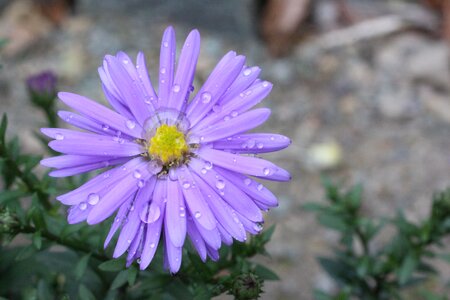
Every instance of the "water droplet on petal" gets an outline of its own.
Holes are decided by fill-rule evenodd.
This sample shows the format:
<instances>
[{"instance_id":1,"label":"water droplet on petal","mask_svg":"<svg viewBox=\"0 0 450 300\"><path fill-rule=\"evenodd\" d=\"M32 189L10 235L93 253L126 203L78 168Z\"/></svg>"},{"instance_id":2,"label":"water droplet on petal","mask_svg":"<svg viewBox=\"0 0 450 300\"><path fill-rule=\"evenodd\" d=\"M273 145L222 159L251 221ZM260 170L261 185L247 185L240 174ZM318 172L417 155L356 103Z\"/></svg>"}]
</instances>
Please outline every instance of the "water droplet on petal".
<instances>
[{"instance_id":1,"label":"water droplet on petal","mask_svg":"<svg viewBox=\"0 0 450 300\"><path fill-rule=\"evenodd\" d=\"M263 185L262 184L258 184L257 186L257 190L260 191L263 189Z\"/></svg>"},{"instance_id":2,"label":"water droplet on petal","mask_svg":"<svg viewBox=\"0 0 450 300\"><path fill-rule=\"evenodd\" d=\"M269 86L269 82L268 81L264 81L262 84L263 87L268 87Z\"/></svg>"},{"instance_id":3,"label":"water droplet on petal","mask_svg":"<svg viewBox=\"0 0 450 300\"><path fill-rule=\"evenodd\" d=\"M128 239L127 242L129 244L131 244L132 240L130 239Z\"/></svg>"},{"instance_id":4,"label":"water droplet on petal","mask_svg":"<svg viewBox=\"0 0 450 300\"><path fill-rule=\"evenodd\" d=\"M225 182L222 180L217 180L216 185L216 186L219 190L224 189L225 185Z\"/></svg>"},{"instance_id":5,"label":"water droplet on petal","mask_svg":"<svg viewBox=\"0 0 450 300\"><path fill-rule=\"evenodd\" d=\"M131 129L135 128L136 124L133 120L127 120L126 123L126 127L130 129Z\"/></svg>"},{"instance_id":6,"label":"water droplet on petal","mask_svg":"<svg viewBox=\"0 0 450 300\"><path fill-rule=\"evenodd\" d=\"M230 115L232 116L230 117L234 117L233 118L237 116L238 116L238 112L236 111L231 111Z\"/></svg>"},{"instance_id":7,"label":"water droplet on petal","mask_svg":"<svg viewBox=\"0 0 450 300\"><path fill-rule=\"evenodd\" d=\"M206 174L207 172L208 171L204 168L202 168L201 171L202 174Z\"/></svg>"},{"instance_id":8,"label":"water droplet on petal","mask_svg":"<svg viewBox=\"0 0 450 300\"><path fill-rule=\"evenodd\" d=\"M243 72L244 77L245 76L249 76L251 73L252 72L250 68L247 68L249 69L245 69Z\"/></svg>"},{"instance_id":9,"label":"water droplet on petal","mask_svg":"<svg viewBox=\"0 0 450 300\"><path fill-rule=\"evenodd\" d=\"M147 210L144 209L141 213L140 216L141 220L145 222L146 223L153 223L158 220L161 214L160 207L152 202L151 204L147 206Z\"/></svg>"},{"instance_id":10,"label":"water droplet on petal","mask_svg":"<svg viewBox=\"0 0 450 300\"><path fill-rule=\"evenodd\" d=\"M167 48L169 45L169 44L166 40L164 43L163 41L163 46Z\"/></svg>"},{"instance_id":11,"label":"water droplet on petal","mask_svg":"<svg viewBox=\"0 0 450 300\"><path fill-rule=\"evenodd\" d=\"M228 115L224 117L223 120L226 121L230 120L230 115L229 117Z\"/></svg>"},{"instance_id":12,"label":"water droplet on petal","mask_svg":"<svg viewBox=\"0 0 450 300\"><path fill-rule=\"evenodd\" d=\"M197 220L198 219L201 217L201 214L198 210L197 212L195 212L194 216Z\"/></svg>"},{"instance_id":13,"label":"water droplet on petal","mask_svg":"<svg viewBox=\"0 0 450 300\"><path fill-rule=\"evenodd\" d=\"M156 244L155 246L155 243L151 243L149 246L151 247L149 248L155 248Z\"/></svg>"},{"instance_id":14,"label":"water droplet on petal","mask_svg":"<svg viewBox=\"0 0 450 300\"><path fill-rule=\"evenodd\" d=\"M87 207L87 204L85 202L81 202L79 205L79 209L84 211Z\"/></svg>"},{"instance_id":15,"label":"water droplet on petal","mask_svg":"<svg viewBox=\"0 0 450 300\"><path fill-rule=\"evenodd\" d=\"M248 139L247 145L249 149L250 147L250 149L254 147L255 145L255 140L251 139L249 141Z\"/></svg>"},{"instance_id":16,"label":"water droplet on petal","mask_svg":"<svg viewBox=\"0 0 450 300\"><path fill-rule=\"evenodd\" d=\"M274 135L273 137L272 135L270 138L271 141L274 141L275 139Z\"/></svg>"},{"instance_id":17,"label":"water droplet on petal","mask_svg":"<svg viewBox=\"0 0 450 300\"><path fill-rule=\"evenodd\" d=\"M223 109L218 105L214 105L212 109L213 109L213 111L217 113L221 111Z\"/></svg>"},{"instance_id":18,"label":"water droplet on petal","mask_svg":"<svg viewBox=\"0 0 450 300\"><path fill-rule=\"evenodd\" d=\"M130 211L134 211L135 208L134 205L132 205L129 210Z\"/></svg>"},{"instance_id":19,"label":"water droplet on petal","mask_svg":"<svg viewBox=\"0 0 450 300\"><path fill-rule=\"evenodd\" d=\"M58 140L63 140L64 139L64 135L63 135L60 133L56 133L55 135L55 139Z\"/></svg>"},{"instance_id":20,"label":"water droplet on petal","mask_svg":"<svg viewBox=\"0 0 450 300\"><path fill-rule=\"evenodd\" d=\"M257 143L256 147L259 149L262 149L264 147L263 143Z\"/></svg>"},{"instance_id":21,"label":"water droplet on petal","mask_svg":"<svg viewBox=\"0 0 450 300\"><path fill-rule=\"evenodd\" d=\"M177 84L173 85L173 89L172 87L173 92L178 93L179 92L181 88L179 84Z\"/></svg>"},{"instance_id":22,"label":"water droplet on petal","mask_svg":"<svg viewBox=\"0 0 450 300\"><path fill-rule=\"evenodd\" d=\"M184 181L182 185L184 189L187 189L191 187L191 185L188 181Z\"/></svg>"},{"instance_id":23,"label":"water droplet on petal","mask_svg":"<svg viewBox=\"0 0 450 300\"><path fill-rule=\"evenodd\" d=\"M185 208L182 206L181 205L179 209L180 213L179 216L181 217L185 217L186 216L185 212Z\"/></svg>"},{"instance_id":24,"label":"water droplet on petal","mask_svg":"<svg viewBox=\"0 0 450 300\"><path fill-rule=\"evenodd\" d=\"M211 170L213 168L213 164L211 162L207 161L205 163L205 169L207 170Z\"/></svg>"},{"instance_id":25,"label":"water droplet on petal","mask_svg":"<svg viewBox=\"0 0 450 300\"><path fill-rule=\"evenodd\" d=\"M264 168L263 170L263 174L267 176L268 175L270 174L271 170L268 168Z\"/></svg>"},{"instance_id":26,"label":"water droplet on petal","mask_svg":"<svg viewBox=\"0 0 450 300\"><path fill-rule=\"evenodd\" d=\"M208 92L203 92L201 96L201 98L202 102L206 104L210 102L211 100L211 94Z\"/></svg>"},{"instance_id":27,"label":"water droplet on petal","mask_svg":"<svg viewBox=\"0 0 450 300\"><path fill-rule=\"evenodd\" d=\"M262 226L261 225L256 223L256 224L253 225L253 229L256 231L261 231L262 230Z\"/></svg>"},{"instance_id":28,"label":"water droplet on petal","mask_svg":"<svg viewBox=\"0 0 450 300\"><path fill-rule=\"evenodd\" d=\"M100 198L98 194L94 193L92 193L88 195L88 203L91 205L96 205L99 201Z\"/></svg>"},{"instance_id":29,"label":"water droplet on petal","mask_svg":"<svg viewBox=\"0 0 450 300\"><path fill-rule=\"evenodd\" d=\"M138 187L140 188L144 187L145 183L144 180L139 180L137 184Z\"/></svg>"},{"instance_id":30,"label":"water droplet on petal","mask_svg":"<svg viewBox=\"0 0 450 300\"><path fill-rule=\"evenodd\" d=\"M169 168L169 178L173 181L177 180L177 174L175 170L176 169L171 168L170 170Z\"/></svg>"},{"instance_id":31,"label":"water droplet on petal","mask_svg":"<svg viewBox=\"0 0 450 300\"><path fill-rule=\"evenodd\" d=\"M141 178L142 176L141 172L139 170L135 170L133 173L133 177L137 179Z\"/></svg>"},{"instance_id":32,"label":"water droplet on petal","mask_svg":"<svg viewBox=\"0 0 450 300\"><path fill-rule=\"evenodd\" d=\"M244 184L248 186L250 185L252 181L250 180L252 179L247 178L245 179L244 180Z\"/></svg>"},{"instance_id":33,"label":"water droplet on petal","mask_svg":"<svg viewBox=\"0 0 450 300\"><path fill-rule=\"evenodd\" d=\"M128 64L129 61L125 59L123 61L124 64Z\"/></svg>"},{"instance_id":34,"label":"water droplet on petal","mask_svg":"<svg viewBox=\"0 0 450 300\"><path fill-rule=\"evenodd\" d=\"M109 129L109 126L105 124L103 124L102 127L103 130L105 131Z\"/></svg>"},{"instance_id":35,"label":"water droplet on petal","mask_svg":"<svg viewBox=\"0 0 450 300\"><path fill-rule=\"evenodd\" d=\"M164 67L160 69L160 73L163 74L167 73L166 72L166 67L165 69Z\"/></svg>"}]
</instances>

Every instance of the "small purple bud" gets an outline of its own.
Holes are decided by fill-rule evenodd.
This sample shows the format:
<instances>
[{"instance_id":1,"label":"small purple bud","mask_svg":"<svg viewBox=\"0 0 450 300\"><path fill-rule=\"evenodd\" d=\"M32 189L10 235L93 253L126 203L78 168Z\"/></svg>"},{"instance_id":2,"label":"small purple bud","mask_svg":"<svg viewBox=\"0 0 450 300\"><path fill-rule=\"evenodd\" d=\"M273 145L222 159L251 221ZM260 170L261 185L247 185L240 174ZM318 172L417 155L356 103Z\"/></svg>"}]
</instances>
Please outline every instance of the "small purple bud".
<instances>
[{"instance_id":1,"label":"small purple bud","mask_svg":"<svg viewBox=\"0 0 450 300\"><path fill-rule=\"evenodd\" d=\"M55 74L51 71L44 71L31 76L26 79L26 83L30 96L31 100L35 105L43 107L47 107L51 105L56 97L57 89L56 91L57 78Z\"/></svg>"}]
</instances>

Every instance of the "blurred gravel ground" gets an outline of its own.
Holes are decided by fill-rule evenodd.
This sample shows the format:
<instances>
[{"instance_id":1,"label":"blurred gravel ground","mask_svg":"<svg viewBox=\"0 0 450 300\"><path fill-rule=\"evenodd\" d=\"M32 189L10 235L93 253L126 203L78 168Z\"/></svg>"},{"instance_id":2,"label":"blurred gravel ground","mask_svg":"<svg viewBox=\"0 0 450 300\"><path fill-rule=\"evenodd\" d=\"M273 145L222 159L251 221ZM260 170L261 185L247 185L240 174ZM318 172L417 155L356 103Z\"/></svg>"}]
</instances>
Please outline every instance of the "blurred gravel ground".
<instances>
[{"instance_id":1,"label":"blurred gravel ground","mask_svg":"<svg viewBox=\"0 0 450 300\"><path fill-rule=\"evenodd\" d=\"M163 29L170 23L177 29L178 47L191 28L198 27L203 37L195 87L199 87L220 57L230 50L246 55L249 65L260 65L263 70L262 77L274 83L273 92L262 105L272 108L272 116L260 131L277 132L291 137L293 143L287 150L266 156L293 173L293 182L268 184L280 198L280 207L268 213L267 224L277 223L277 229L269 246L272 258L260 258L279 273L282 281L266 283L264 299L310 299L313 288L333 289L333 283L321 272L315 260L315 256L329 254L336 240L334 234L319 227L311 214L303 212L300 206L307 201L320 200L324 194L320 184L320 174L324 173L348 186L360 182L364 183L366 199L364 212L370 216L391 216L400 208L411 218L419 220L428 214L431 194L438 189L450 186L450 96L449 48L442 42L419 32L405 32L330 50L323 50L312 41L296 46L290 56L280 59L272 59L257 36L252 1L165 1L161 0L103 1L82 0L75 16L68 19L57 29L44 36L31 48L11 58L1 60L3 67L0 71L0 112L9 114L12 135L18 134L24 144L24 151L44 152L32 135L44 122L44 117L28 104L23 79L35 72L50 68L62 77L60 89L75 92L104 101L97 72L104 54L123 50L134 55L141 49L145 52L152 76L158 68L159 44ZM444 275L430 283L439 287L450 278L450 270L440 266ZM381 240L390 233L382 233Z\"/></svg>"}]
</instances>

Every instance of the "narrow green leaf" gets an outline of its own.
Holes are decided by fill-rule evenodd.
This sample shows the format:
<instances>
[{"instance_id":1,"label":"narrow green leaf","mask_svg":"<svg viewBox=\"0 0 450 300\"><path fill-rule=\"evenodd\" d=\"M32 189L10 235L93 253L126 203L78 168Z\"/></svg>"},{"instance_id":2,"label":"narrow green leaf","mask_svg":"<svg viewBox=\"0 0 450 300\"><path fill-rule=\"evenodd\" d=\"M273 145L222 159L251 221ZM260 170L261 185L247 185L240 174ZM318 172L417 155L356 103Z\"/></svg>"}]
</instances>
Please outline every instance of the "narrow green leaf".
<instances>
[{"instance_id":1,"label":"narrow green leaf","mask_svg":"<svg viewBox=\"0 0 450 300\"><path fill-rule=\"evenodd\" d=\"M262 265L259 264L258 263L254 269L254 273L260 278L264 280L280 280L279 276L274 272L268 268Z\"/></svg>"},{"instance_id":2,"label":"narrow green leaf","mask_svg":"<svg viewBox=\"0 0 450 300\"><path fill-rule=\"evenodd\" d=\"M36 250L34 246L32 244L21 249L18 253L15 259L17 261L25 260L31 256L36 253Z\"/></svg>"},{"instance_id":3,"label":"narrow green leaf","mask_svg":"<svg viewBox=\"0 0 450 300\"><path fill-rule=\"evenodd\" d=\"M40 250L42 246L42 238L41 233L42 232L38 231L33 234L33 236L32 240L34 247L38 250Z\"/></svg>"},{"instance_id":4,"label":"narrow green leaf","mask_svg":"<svg viewBox=\"0 0 450 300\"><path fill-rule=\"evenodd\" d=\"M84 275L88 265L90 257L91 257L91 253L85 255L80 259L75 267L75 276L77 280L80 280L83 276Z\"/></svg>"},{"instance_id":5,"label":"narrow green leaf","mask_svg":"<svg viewBox=\"0 0 450 300\"><path fill-rule=\"evenodd\" d=\"M10 201L17 201L22 197L26 196L27 194L26 192L19 190L3 190L0 194L0 204L5 204Z\"/></svg>"},{"instance_id":6,"label":"narrow green leaf","mask_svg":"<svg viewBox=\"0 0 450 300\"><path fill-rule=\"evenodd\" d=\"M119 272L113 281L110 288L112 289L116 289L124 285L128 280L128 270L123 270Z\"/></svg>"},{"instance_id":7,"label":"narrow green leaf","mask_svg":"<svg viewBox=\"0 0 450 300\"><path fill-rule=\"evenodd\" d=\"M330 214L326 213L328 214L323 214L319 215L318 219L319 223L328 228L343 232L347 231L347 226L345 222L337 215Z\"/></svg>"},{"instance_id":8,"label":"narrow green leaf","mask_svg":"<svg viewBox=\"0 0 450 300\"><path fill-rule=\"evenodd\" d=\"M110 272L116 272L124 269L125 267L125 260L123 259L113 259L103 263L98 266L100 270Z\"/></svg>"},{"instance_id":9,"label":"narrow green leaf","mask_svg":"<svg viewBox=\"0 0 450 300\"><path fill-rule=\"evenodd\" d=\"M95 296L93 294L84 284L80 284L79 287L78 291L79 299L82 300L96 300Z\"/></svg>"},{"instance_id":10,"label":"narrow green leaf","mask_svg":"<svg viewBox=\"0 0 450 300\"><path fill-rule=\"evenodd\" d=\"M139 271L137 267L134 265L132 265L128 270L128 279L127 277L128 283L131 287L132 286L135 284L137 276Z\"/></svg>"},{"instance_id":11,"label":"narrow green leaf","mask_svg":"<svg viewBox=\"0 0 450 300\"><path fill-rule=\"evenodd\" d=\"M401 266L397 273L398 279L400 284L402 285L406 283L411 277L414 271L417 266L419 261L416 255L412 253L408 253L408 254L403 261Z\"/></svg>"}]
</instances>

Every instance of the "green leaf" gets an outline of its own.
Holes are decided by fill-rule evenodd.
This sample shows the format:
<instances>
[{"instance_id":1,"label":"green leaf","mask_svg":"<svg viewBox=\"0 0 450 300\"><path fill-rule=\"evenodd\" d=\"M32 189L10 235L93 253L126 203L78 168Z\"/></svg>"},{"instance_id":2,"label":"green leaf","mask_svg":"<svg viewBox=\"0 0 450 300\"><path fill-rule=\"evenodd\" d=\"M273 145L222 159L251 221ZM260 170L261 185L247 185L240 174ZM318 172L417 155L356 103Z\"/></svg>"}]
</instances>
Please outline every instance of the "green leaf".
<instances>
[{"instance_id":1,"label":"green leaf","mask_svg":"<svg viewBox=\"0 0 450 300\"><path fill-rule=\"evenodd\" d=\"M4 204L8 202L13 200L17 201L22 197L26 196L27 194L26 192L19 190L3 190L0 194L0 204Z\"/></svg>"},{"instance_id":2,"label":"green leaf","mask_svg":"<svg viewBox=\"0 0 450 300\"><path fill-rule=\"evenodd\" d=\"M253 271L258 277L264 280L280 280L279 276L274 272L268 268L262 265L258 264L257 264Z\"/></svg>"},{"instance_id":3,"label":"green leaf","mask_svg":"<svg viewBox=\"0 0 450 300\"><path fill-rule=\"evenodd\" d=\"M363 188L361 184L356 184L351 190L345 194L346 203L352 208L354 209L358 209L359 208L361 204L361 200L362 196Z\"/></svg>"},{"instance_id":4,"label":"green leaf","mask_svg":"<svg viewBox=\"0 0 450 300\"><path fill-rule=\"evenodd\" d=\"M123 259L113 259L103 263L98 266L100 270L110 272L116 272L124 269L125 267L125 260Z\"/></svg>"},{"instance_id":5,"label":"green leaf","mask_svg":"<svg viewBox=\"0 0 450 300\"><path fill-rule=\"evenodd\" d=\"M77 280L80 280L83 276L84 275L88 265L90 257L91 257L91 253L85 255L80 259L75 267L75 276Z\"/></svg>"},{"instance_id":6,"label":"green leaf","mask_svg":"<svg viewBox=\"0 0 450 300\"><path fill-rule=\"evenodd\" d=\"M127 277L128 283L131 287L132 286L135 284L139 270L138 269L135 265L132 265L128 270L128 279Z\"/></svg>"},{"instance_id":7,"label":"green leaf","mask_svg":"<svg viewBox=\"0 0 450 300\"><path fill-rule=\"evenodd\" d=\"M275 230L276 225L273 225L268 228L268 229L261 233L260 237L264 244L268 242L271 238Z\"/></svg>"},{"instance_id":8,"label":"green leaf","mask_svg":"<svg viewBox=\"0 0 450 300\"><path fill-rule=\"evenodd\" d=\"M310 202L303 205L302 204L302 209L306 210L307 211L319 212L324 210L325 206L317 203Z\"/></svg>"},{"instance_id":9,"label":"green leaf","mask_svg":"<svg viewBox=\"0 0 450 300\"><path fill-rule=\"evenodd\" d=\"M323 214L319 215L318 219L319 223L328 228L333 229L337 231L344 232L348 230L347 225L342 218L341 219L339 215L328 214L327 212L327 214Z\"/></svg>"},{"instance_id":10,"label":"green leaf","mask_svg":"<svg viewBox=\"0 0 450 300\"><path fill-rule=\"evenodd\" d=\"M0 147L4 147L2 146L5 145L5 140L7 125L8 122L6 113L4 113L2 117L1 123L0 126Z\"/></svg>"},{"instance_id":11,"label":"green leaf","mask_svg":"<svg viewBox=\"0 0 450 300\"><path fill-rule=\"evenodd\" d=\"M34 254L36 253L36 248L31 245L30 245L21 249L18 253L15 259L17 261L25 260L26 259L30 257Z\"/></svg>"},{"instance_id":12,"label":"green leaf","mask_svg":"<svg viewBox=\"0 0 450 300\"><path fill-rule=\"evenodd\" d=\"M406 283L411 277L419 262L418 258L417 257L414 253L410 252L403 261L401 266L397 273L399 284L402 285Z\"/></svg>"},{"instance_id":13,"label":"green leaf","mask_svg":"<svg viewBox=\"0 0 450 300\"><path fill-rule=\"evenodd\" d=\"M84 284L80 284L79 287L78 291L79 299L82 300L96 300L95 296L93 294Z\"/></svg>"},{"instance_id":14,"label":"green leaf","mask_svg":"<svg viewBox=\"0 0 450 300\"><path fill-rule=\"evenodd\" d=\"M128 280L128 270L123 270L119 272L113 281L110 288L112 289L116 289L124 285Z\"/></svg>"},{"instance_id":15,"label":"green leaf","mask_svg":"<svg viewBox=\"0 0 450 300\"><path fill-rule=\"evenodd\" d=\"M41 233L42 232L38 231L33 234L33 236L32 240L34 247L38 250L40 250L42 246L42 238Z\"/></svg>"},{"instance_id":16,"label":"green leaf","mask_svg":"<svg viewBox=\"0 0 450 300\"><path fill-rule=\"evenodd\" d=\"M338 260L334 260L329 258L319 257L318 259L320 264L325 271L334 279L339 282L345 282L349 281L350 278L354 276L354 272L352 267L342 261Z\"/></svg>"}]
</instances>

